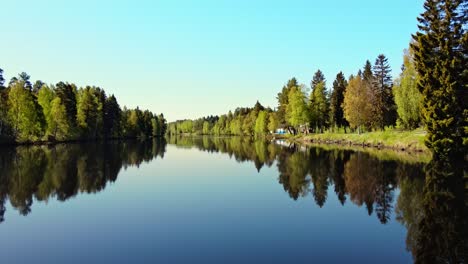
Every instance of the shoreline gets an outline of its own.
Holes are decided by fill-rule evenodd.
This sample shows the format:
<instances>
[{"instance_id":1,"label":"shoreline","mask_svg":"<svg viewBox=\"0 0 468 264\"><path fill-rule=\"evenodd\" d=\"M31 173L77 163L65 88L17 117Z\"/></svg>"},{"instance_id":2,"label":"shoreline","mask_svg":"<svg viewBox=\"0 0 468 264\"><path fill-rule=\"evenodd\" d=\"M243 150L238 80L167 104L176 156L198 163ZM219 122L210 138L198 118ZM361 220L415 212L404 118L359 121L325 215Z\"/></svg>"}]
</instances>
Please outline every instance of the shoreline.
<instances>
[{"instance_id":1,"label":"shoreline","mask_svg":"<svg viewBox=\"0 0 468 264\"><path fill-rule=\"evenodd\" d=\"M272 137L272 139L282 139L301 144L308 145L332 145L340 147L356 147L364 149L387 150L392 150L397 152L416 153L431 153L429 149L424 145L425 132L421 130L417 130L413 131L389 131L369 132L360 134L350 133L334 133L312 134L291 136L289 135L277 135Z\"/></svg>"}]
</instances>

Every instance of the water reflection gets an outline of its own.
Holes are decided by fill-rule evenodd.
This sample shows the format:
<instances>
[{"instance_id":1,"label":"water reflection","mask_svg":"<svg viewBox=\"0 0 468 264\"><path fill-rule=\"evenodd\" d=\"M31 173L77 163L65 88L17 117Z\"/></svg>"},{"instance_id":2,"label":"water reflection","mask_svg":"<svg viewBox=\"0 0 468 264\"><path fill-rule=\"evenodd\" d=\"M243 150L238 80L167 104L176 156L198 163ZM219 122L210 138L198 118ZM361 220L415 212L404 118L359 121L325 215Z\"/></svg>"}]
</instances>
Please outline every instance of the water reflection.
<instances>
[{"instance_id":1,"label":"water reflection","mask_svg":"<svg viewBox=\"0 0 468 264\"><path fill-rule=\"evenodd\" d=\"M130 166L138 166L143 162L148 162L157 157L164 157L166 142L153 140L155 141L137 142L132 141L84 144L61 144L53 146L35 146L31 147L23 146L12 148L0 148L0 222L4 222L5 204L8 198L13 207L23 215L29 215L34 200L47 201L55 196L58 201L64 201L80 193L95 193L103 190L108 182L113 182L117 179L120 169Z\"/></svg>"},{"instance_id":2,"label":"water reflection","mask_svg":"<svg viewBox=\"0 0 468 264\"><path fill-rule=\"evenodd\" d=\"M402 191L399 198L398 219L407 227L407 249L412 253L416 263L466 263L468 259L468 242L467 193L467 163L456 163L443 160L433 160L426 167L426 175L425 180L405 180L401 187Z\"/></svg>"},{"instance_id":3,"label":"water reflection","mask_svg":"<svg viewBox=\"0 0 468 264\"><path fill-rule=\"evenodd\" d=\"M323 207L327 200L328 190L332 185L339 201L344 205L348 197L351 202L359 206L365 206L367 212L370 216L374 213L382 224L386 224L392 216L395 190L401 180L408 178L423 178L423 172L424 162L413 158L406 160L399 158L391 158L378 152L374 154L340 149L326 149L318 147L307 148L292 144L271 144L265 141L254 141L249 138L235 137L231 138L187 137L170 138L169 143L182 147L195 147L203 151L227 153L239 162L253 161L258 171L264 166L271 167L275 160L279 175L278 181L293 200L310 196L319 207Z\"/></svg>"},{"instance_id":4,"label":"water reflection","mask_svg":"<svg viewBox=\"0 0 468 264\"><path fill-rule=\"evenodd\" d=\"M448 162L436 161L427 162L427 158L413 155L402 155L380 151L372 152L360 152L351 150L315 147L306 148L292 144L272 144L268 142L239 137L223 138L201 137L173 137L168 139L168 143L181 148L194 148L211 153L223 153L240 163L249 162L259 172L266 167L276 170L278 182L292 200L306 199L320 207L327 206L327 200L334 195L343 207L348 203L362 207L362 214L368 214L381 224L396 220L407 228L406 246L417 263L464 263L467 259L467 196L466 187L467 171L466 164L453 164ZM30 214L34 201L46 201L53 199L64 201L81 193L95 193L103 190L107 184L115 181L121 169L164 157L166 141L154 141L140 142L135 141L83 144L65 144L53 146L0 148L0 222L4 221L7 200L23 215Z\"/></svg>"}]
</instances>

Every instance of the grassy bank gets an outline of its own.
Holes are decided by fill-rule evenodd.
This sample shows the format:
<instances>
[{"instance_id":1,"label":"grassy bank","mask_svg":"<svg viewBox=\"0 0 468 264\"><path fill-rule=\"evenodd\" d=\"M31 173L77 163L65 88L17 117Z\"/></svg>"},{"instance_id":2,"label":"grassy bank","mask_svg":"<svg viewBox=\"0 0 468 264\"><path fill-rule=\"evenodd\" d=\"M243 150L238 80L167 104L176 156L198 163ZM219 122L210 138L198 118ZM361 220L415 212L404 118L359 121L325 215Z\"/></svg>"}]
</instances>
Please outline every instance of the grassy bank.
<instances>
[{"instance_id":1,"label":"grassy bank","mask_svg":"<svg viewBox=\"0 0 468 264\"><path fill-rule=\"evenodd\" d=\"M406 131L396 130L385 130L387 131L369 132L359 134L355 133L336 133L328 132L320 134L316 134L300 135L289 137L289 140L305 143L326 144L332 144L349 146L372 147L370 148L389 149L413 152L424 152L428 151L427 147L424 145L425 131L421 130Z\"/></svg>"}]
</instances>

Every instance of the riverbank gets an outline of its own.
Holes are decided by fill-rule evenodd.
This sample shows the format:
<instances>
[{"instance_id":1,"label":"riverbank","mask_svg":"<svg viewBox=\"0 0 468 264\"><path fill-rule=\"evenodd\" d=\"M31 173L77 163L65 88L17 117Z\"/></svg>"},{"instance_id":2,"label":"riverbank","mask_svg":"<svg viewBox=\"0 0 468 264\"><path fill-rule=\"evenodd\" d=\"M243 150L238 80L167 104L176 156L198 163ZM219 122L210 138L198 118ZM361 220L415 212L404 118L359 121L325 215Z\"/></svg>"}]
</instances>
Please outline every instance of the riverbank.
<instances>
[{"instance_id":1,"label":"riverbank","mask_svg":"<svg viewBox=\"0 0 468 264\"><path fill-rule=\"evenodd\" d=\"M330 145L355 146L364 148L387 149L410 152L430 152L424 143L424 139L427 133L423 130L404 131L396 130L389 130L387 131L369 132L360 134L354 133L334 133L328 132L320 134L314 134L290 136L285 136L282 138L303 144L323 144Z\"/></svg>"}]
</instances>

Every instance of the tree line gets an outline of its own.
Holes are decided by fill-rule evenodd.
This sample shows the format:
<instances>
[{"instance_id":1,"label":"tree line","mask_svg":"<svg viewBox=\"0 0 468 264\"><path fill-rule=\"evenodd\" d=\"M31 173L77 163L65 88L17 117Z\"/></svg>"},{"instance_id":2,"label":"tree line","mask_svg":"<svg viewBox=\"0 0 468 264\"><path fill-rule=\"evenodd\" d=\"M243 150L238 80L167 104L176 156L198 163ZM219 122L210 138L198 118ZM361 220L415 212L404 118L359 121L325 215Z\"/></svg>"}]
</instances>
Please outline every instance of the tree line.
<instances>
[{"instance_id":1,"label":"tree line","mask_svg":"<svg viewBox=\"0 0 468 264\"><path fill-rule=\"evenodd\" d=\"M266 108L258 102L252 107L238 108L233 112L219 116L210 116L194 120L183 120L170 123L168 129L169 134L200 134L263 136L273 132L279 128L283 128L293 134L302 133L321 133L325 131L350 130L362 131L381 130L389 126L395 126L405 129L414 129L421 125L421 116L420 105L422 96L417 87L418 76L414 66L414 56L412 50L406 50L404 56L404 62L402 74L393 82L390 74L391 70L387 58L383 55L379 55L373 66L368 59L362 69L347 79L341 71L337 74L330 91L327 87L326 80L320 69L315 73L310 84L310 88L293 78L288 81L277 95L278 105L276 109Z\"/></svg>"},{"instance_id":2,"label":"tree line","mask_svg":"<svg viewBox=\"0 0 468 264\"><path fill-rule=\"evenodd\" d=\"M157 137L164 136L167 126L163 113L158 115L148 110L121 108L114 95L107 96L102 88L94 86L78 87L72 83L60 82L54 85L48 85L39 80L32 84L29 75L24 72L12 78L6 86L2 68L0 71L0 142L13 142L62 141L96 139L134 138L141 137Z\"/></svg>"},{"instance_id":3,"label":"tree line","mask_svg":"<svg viewBox=\"0 0 468 264\"><path fill-rule=\"evenodd\" d=\"M355 131L359 133L363 131L383 130L390 126L409 130L424 126L427 132L426 145L438 155L451 158L461 157L468 152L468 36L467 32L468 6L467 1L457 0L427 0L424 5L425 11L418 17L419 31L415 34L409 48L405 50L401 74L393 81L390 67L385 54L378 55L373 65L368 59L361 70L347 78L339 71L329 90L323 73L319 70L314 74L309 87L292 78L285 84L277 96L278 104L276 109L265 108L258 103L252 108L238 108L232 113L193 120L182 120L171 123L168 130L169 134L202 134L263 136L272 132L278 128L284 128L293 134L302 133L321 133L325 131Z\"/></svg>"}]
</instances>

